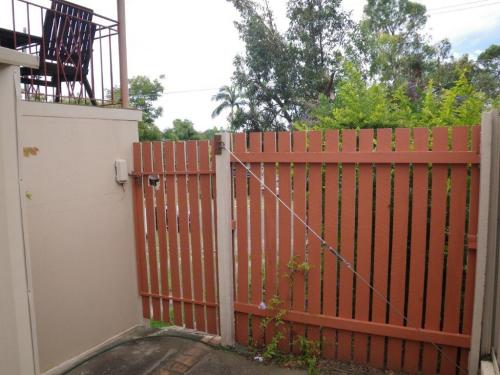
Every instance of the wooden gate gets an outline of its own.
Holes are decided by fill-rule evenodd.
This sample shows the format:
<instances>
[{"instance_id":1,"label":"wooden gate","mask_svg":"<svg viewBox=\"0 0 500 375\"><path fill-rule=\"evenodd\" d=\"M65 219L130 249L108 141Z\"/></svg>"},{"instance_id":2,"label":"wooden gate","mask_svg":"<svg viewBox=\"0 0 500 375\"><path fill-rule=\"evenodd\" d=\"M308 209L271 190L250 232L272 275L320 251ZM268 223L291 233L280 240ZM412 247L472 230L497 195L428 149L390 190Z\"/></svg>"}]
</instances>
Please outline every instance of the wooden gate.
<instances>
[{"instance_id":1,"label":"wooden gate","mask_svg":"<svg viewBox=\"0 0 500 375\"><path fill-rule=\"evenodd\" d=\"M317 342L324 357L413 373L436 374L458 374L457 365L466 370L471 329L475 266L479 177L479 127L439 127L431 130L424 128L372 129L317 132L239 133L232 136L232 174L234 273L236 340L239 344L261 346L276 342L282 352L298 352L300 339ZM216 301L214 261L214 167L210 161L208 143L203 141L134 144L134 167L138 178L135 190L137 243L140 287L146 317L216 332ZM344 265L314 236L313 231L338 250L360 276ZM159 175L159 185L151 188L150 175ZM286 205L281 204L264 186L269 187ZM285 205L289 206L302 220L295 218ZM166 313L173 309L173 318Z\"/></svg>"},{"instance_id":2,"label":"wooden gate","mask_svg":"<svg viewBox=\"0 0 500 375\"><path fill-rule=\"evenodd\" d=\"M142 300L144 318L151 319L217 334L217 311L214 230L213 212L214 208L214 169L210 158L208 141L191 141L189 142L154 142L134 143L133 151L135 183L134 190L135 225L139 289Z\"/></svg>"}]
</instances>

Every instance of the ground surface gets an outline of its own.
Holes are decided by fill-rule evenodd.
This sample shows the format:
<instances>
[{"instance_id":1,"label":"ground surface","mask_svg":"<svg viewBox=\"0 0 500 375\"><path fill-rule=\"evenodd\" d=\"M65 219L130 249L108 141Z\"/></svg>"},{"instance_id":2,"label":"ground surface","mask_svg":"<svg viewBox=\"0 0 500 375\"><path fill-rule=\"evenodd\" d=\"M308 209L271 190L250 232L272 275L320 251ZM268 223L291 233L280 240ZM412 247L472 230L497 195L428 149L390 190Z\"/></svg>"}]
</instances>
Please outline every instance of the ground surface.
<instances>
[{"instance_id":1,"label":"ground surface","mask_svg":"<svg viewBox=\"0 0 500 375\"><path fill-rule=\"evenodd\" d=\"M155 331L137 331L113 346L106 348L99 354L89 358L84 362L64 373L64 375L198 375L206 374L225 375L302 375L308 373L302 369L291 369L265 364L252 360L252 356L244 355L222 349L216 345L217 339L209 339L199 335L189 334L175 330L165 332L160 335ZM332 362L323 362L321 374L362 374L379 375L388 373L357 366ZM144 335L158 335L144 338Z\"/></svg>"}]
</instances>

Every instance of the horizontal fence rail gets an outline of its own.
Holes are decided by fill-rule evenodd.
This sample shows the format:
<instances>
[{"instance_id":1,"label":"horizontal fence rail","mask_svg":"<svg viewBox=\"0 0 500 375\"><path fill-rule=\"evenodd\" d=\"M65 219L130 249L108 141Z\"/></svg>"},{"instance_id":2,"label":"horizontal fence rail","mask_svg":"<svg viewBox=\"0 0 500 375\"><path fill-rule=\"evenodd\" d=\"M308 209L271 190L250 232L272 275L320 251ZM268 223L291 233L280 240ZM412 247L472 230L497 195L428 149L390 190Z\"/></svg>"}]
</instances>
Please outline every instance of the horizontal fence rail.
<instances>
[{"instance_id":1,"label":"horizontal fence rail","mask_svg":"<svg viewBox=\"0 0 500 375\"><path fill-rule=\"evenodd\" d=\"M91 9L62 0L46 0L42 5L24 0L11 0L12 12L12 25L0 25L0 46L39 56L41 65L36 69L21 67L22 96L24 100L43 102L57 102L86 105L113 106L121 102L119 91L118 21L98 14Z\"/></svg>"},{"instance_id":2,"label":"horizontal fence rail","mask_svg":"<svg viewBox=\"0 0 500 375\"><path fill-rule=\"evenodd\" d=\"M131 175L135 177L134 189L135 227L139 288L142 299L144 317L215 334L218 330L217 318L216 261L214 230L215 181L213 159L211 155L211 148L208 141L190 141L186 142L146 142L133 144L134 171Z\"/></svg>"},{"instance_id":3,"label":"horizontal fence rail","mask_svg":"<svg viewBox=\"0 0 500 375\"><path fill-rule=\"evenodd\" d=\"M413 373L436 374L457 374L456 364L466 370L470 338L476 247L479 162L479 126L429 129L421 128L327 131L234 134L232 143L235 229L234 236L236 339L240 344L268 345L277 337L280 351L299 352L299 337L319 342L323 357ZM322 246L312 232L318 233L392 304L392 308ZM311 232L236 160L240 160L311 227Z\"/></svg>"}]
</instances>

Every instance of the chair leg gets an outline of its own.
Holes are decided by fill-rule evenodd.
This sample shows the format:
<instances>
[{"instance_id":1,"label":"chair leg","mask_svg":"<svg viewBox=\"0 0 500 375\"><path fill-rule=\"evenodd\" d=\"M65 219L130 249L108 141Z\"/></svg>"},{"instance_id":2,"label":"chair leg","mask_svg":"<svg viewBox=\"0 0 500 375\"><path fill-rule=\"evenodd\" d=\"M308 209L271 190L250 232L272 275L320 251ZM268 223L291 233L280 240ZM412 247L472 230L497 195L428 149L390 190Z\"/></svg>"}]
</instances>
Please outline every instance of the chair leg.
<instances>
[{"instance_id":1,"label":"chair leg","mask_svg":"<svg viewBox=\"0 0 500 375\"><path fill-rule=\"evenodd\" d=\"M87 78L85 77L84 76L83 83L85 88L92 104L93 106L97 106L97 102L94 96L93 90Z\"/></svg>"}]
</instances>

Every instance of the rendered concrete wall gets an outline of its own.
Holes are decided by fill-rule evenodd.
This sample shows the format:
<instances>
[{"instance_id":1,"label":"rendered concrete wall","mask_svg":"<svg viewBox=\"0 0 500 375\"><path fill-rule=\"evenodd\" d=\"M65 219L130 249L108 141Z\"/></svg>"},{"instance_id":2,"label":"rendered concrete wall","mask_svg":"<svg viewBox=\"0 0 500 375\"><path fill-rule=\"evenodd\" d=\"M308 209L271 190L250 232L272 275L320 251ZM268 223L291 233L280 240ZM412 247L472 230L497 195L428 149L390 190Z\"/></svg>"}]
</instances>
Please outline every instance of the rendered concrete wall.
<instances>
[{"instance_id":1,"label":"rendered concrete wall","mask_svg":"<svg viewBox=\"0 0 500 375\"><path fill-rule=\"evenodd\" d=\"M36 59L28 57L23 54L0 47L0 374L31 375L36 373L36 358L35 341L33 340L29 301L29 276L25 254L26 249L24 238L22 208L22 200L20 192L19 147L18 146L16 109L20 99L16 90L19 73L18 65L22 63L26 65L37 64Z\"/></svg>"},{"instance_id":2,"label":"rendered concrete wall","mask_svg":"<svg viewBox=\"0 0 500 375\"><path fill-rule=\"evenodd\" d=\"M137 111L44 103L22 102L20 109L20 137L24 153L22 161L31 261L40 367L42 373L71 359L141 322L141 313L137 290L131 188L132 180L127 181L124 189L114 180L114 159L126 159L131 169L131 143L137 140L137 121L141 114Z\"/></svg>"}]
</instances>

